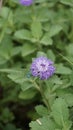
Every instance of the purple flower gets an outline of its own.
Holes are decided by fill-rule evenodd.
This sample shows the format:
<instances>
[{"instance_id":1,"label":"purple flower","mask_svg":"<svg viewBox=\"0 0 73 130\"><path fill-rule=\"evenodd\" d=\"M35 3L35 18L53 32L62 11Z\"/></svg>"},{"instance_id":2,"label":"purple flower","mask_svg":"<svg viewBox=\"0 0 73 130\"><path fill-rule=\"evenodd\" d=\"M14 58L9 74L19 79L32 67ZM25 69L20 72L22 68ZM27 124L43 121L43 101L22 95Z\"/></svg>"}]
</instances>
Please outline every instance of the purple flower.
<instances>
[{"instance_id":1,"label":"purple flower","mask_svg":"<svg viewBox=\"0 0 73 130\"><path fill-rule=\"evenodd\" d=\"M43 79L47 79L53 75L55 71L55 67L53 66L53 62L45 57L41 56L43 57L39 57L35 59L32 63L31 68L30 67L32 75L36 77L40 77L40 79L45 80Z\"/></svg>"},{"instance_id":2,"label":"purple flower","mask_svg":"<svg viewBox=\"0 0 73 130\"><path fill-rule=\"evenodd\" d=\"M33 0L20 0L20 4L24 5L25 6L30 6L32 4Z\"/></svg>"}]
</instances>

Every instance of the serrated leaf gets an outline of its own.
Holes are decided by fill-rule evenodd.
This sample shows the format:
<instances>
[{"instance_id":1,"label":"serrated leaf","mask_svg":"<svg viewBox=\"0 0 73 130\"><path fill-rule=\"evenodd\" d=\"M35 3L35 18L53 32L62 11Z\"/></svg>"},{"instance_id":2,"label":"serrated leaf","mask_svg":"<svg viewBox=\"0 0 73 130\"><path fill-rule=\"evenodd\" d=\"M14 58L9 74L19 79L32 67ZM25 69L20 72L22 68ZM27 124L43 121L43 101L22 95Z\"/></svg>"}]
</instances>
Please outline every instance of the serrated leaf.
<instances>
[{"instance_id":1,"label":"serrated leaf","mask_svg":"<svg viewBox=\"0 0 73 130\"><path fill-rule=\"evenodd\" d=\"M47 117L40 118L35 121L32 121L29 125L31 128L31 130L55 130L56 126L54 122L48 117L50 116L45 116Z\"/></svg>"},{"instance_id":2,"label":"serrated leaf","mask_svg":"<svg viewBox=\"0 0 73 130\"><path fill-rule=\"evenodd\" d=\"M52 108L52 115L55 121L59 126L63 127L67 124L66 123L69 119L69 112L68 107L64 99L60 98L59 98L55 100L53 105Z\"/></svg>"}]
</instances>

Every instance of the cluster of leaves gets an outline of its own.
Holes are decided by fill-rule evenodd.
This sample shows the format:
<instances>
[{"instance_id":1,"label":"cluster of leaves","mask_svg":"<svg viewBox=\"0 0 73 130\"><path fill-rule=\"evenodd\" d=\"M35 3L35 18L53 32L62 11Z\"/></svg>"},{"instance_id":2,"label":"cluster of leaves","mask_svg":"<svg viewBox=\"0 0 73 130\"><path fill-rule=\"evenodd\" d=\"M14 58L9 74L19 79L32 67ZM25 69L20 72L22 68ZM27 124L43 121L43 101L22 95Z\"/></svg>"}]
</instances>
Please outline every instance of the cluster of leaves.
<instances>
[{"instance_id":1,"label":"cluster of leaves","mask_svg":"<svg viewBox=\"0 0 73 130\"><path fill-rule=\"evenodd\" d=\"M71 130L73 129L72 125L73 119L72 117L73 111L73 0L33 0L34 2L32 6L28 7L27 7L20 5L18 0L5 0L7 1L3 1L3 4L0 13L0 114L0 125L1 129L6 130L10 129L15 130L19 130L19 129L15 127L16 126L10 122L13 122L16 117L15 117L11 107L9 107L9 103L21 104L25 106L32 103L37 101L38 103L42 104L35 107L36 112L30 110L27 114L28 118L29 116L31 120L37 120L30 123L31 130L48 130L46 129L53 130ZM56 70L55 75L48 80L41 83L42 87L44 91L44 94L51 107L51 112L44 106L43 105L43 100L40 96L39 92L35 89L34 84L34 80L30 73L30 66L32 59L32 58L37 57L42 55L45 56L54 61L56 68ZM39 80L37 79L37 83L39 84ZM12 109L16 109L16 105L15 108Z\"/></svg>"}]
</instances>

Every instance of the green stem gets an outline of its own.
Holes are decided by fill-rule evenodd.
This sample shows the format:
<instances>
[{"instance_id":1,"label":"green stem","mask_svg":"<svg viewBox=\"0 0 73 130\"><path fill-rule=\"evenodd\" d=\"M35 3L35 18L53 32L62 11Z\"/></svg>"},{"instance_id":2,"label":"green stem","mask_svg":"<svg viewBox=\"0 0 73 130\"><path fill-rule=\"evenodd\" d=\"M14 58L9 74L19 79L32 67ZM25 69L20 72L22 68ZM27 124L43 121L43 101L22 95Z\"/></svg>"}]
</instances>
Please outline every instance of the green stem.
<instances>
[{"instance_id":1,"label":"green stem","mask_svg":"<svg viewBox=\"0 0 73 130\"><path fill-rule=\"evenodd\" d=\"M34 79L32 82L37 90L39 91L43 99L44 103L48 109L50 112L51 110L51 109L49 101L47 100L42 88L40 84L40 87L35 81Z\"/></svg>"},{"instance_id":2,"label":"green stem","mask_svg":"<svg viewBox=\"0 0 73 130\"><path fill-rule=\"evenodd\" d=\"M50 106L49 99L48 101L43 91L42 86L38 86L40 87L40 92L44 102L47 107L49 111L51 111L51 107Z\"/></svg>"},{"instance_id":3,"label":"green stem","mask_svg":"<svg viewBox=\"0 0 73 130\"><path fill-rule=\"evenodd\" d=\"M60 53L58 52L59 55L70 64L73 66L73 64L68 58L64 56Z\"/></svg>"}]
</instances>

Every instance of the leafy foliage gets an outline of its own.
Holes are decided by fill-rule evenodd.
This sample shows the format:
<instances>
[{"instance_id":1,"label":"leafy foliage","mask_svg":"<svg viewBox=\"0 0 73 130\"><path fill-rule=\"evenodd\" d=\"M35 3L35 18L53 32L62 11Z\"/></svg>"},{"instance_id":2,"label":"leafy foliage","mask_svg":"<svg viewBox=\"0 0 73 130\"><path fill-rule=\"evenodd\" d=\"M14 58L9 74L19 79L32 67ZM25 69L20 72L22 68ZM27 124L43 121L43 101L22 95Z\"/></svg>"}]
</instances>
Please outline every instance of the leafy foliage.
<instances>
[{"instance_id":1,"label":"leafy foliage","mask_svg":"<svg viewBox=\"0 0 73 130\"><path fill-rule=\"evenodd\" d=\"M46 130L44 129L54 130L56 127L54 123L49 117L50 116L45 116L47 117L40 118L35 121L36 122L32 122L30 123L30 127L32 127L32 129L30 130L38 130L36 129L41 130Z\"/></svg>"},{"instance_id":2,"label":"leafy foliage","mask_svg":"<svg viewBox=\"0 0 73 130\"><path fill-rule=\"evenodd\" d=\"M56 123L61 126L66 127L65 124L67 124L69 117L69 112L67 106L67 105L64 100L64 99L59 98L57 99L56 99L52 107L52 115ZM66 129L66 128L65 127L65 129Z\"/></svg>"},{"instance_id":3,"label":"leafy foliage","mask_svg":"<svg viewBox=\"0 0 73 130\"><path fill-rule=\"evenodd\" d=\"M7 0L0 3L0 130L22 130L26 129L37 130L73 130L73 119L72 117L73 113L72 108L73 110L73 0L33 0L33 4L27 7L20 5L19 0ZM52 60L55 64L56 70L54 76L47 80L41 81L37 78L34 78L31 74L30 69L31 63L34 58L39 56L43 56L47 57ZM30 128L25 128L29 120L33 120L33 116L35 121L31 121ZM29 113L33 113L29 116Z\"/></svg>"}]
</instances>

